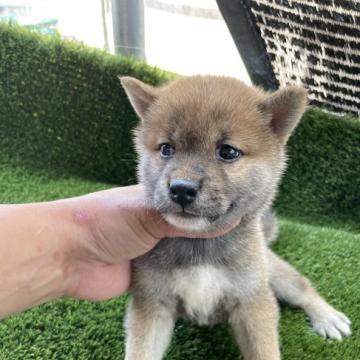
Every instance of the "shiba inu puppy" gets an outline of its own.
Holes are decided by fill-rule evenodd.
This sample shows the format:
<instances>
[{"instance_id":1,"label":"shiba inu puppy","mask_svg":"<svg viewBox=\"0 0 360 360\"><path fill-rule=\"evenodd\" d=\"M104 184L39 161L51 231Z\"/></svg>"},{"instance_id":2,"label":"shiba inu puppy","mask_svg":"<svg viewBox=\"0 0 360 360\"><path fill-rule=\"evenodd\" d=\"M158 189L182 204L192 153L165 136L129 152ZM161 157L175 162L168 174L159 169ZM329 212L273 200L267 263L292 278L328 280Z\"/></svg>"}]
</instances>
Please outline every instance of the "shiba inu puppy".
<instances>
[{"instance_id":1,"label":"shiba inu puppy","mask_svg":"<svg viewBox=\"0 0 360 360\"><path fill-rule=\"evenodd\" d=\"M350 322L346 316L329 305L298 272L269 249L266 245L276 237L276 222L270 208L286 163L285 144L298 123L306 107L306 91L299 87L290 86L270 94L229 77L196 76L181 79L157 89L131 77L122 77L121 82L141 122L136 130L136 145L139 156L139 179L145 186L149 200L163 215L168 222L179 228L195 232L217 229L241 219L239 225L224 236L212 239L169 238L161 240L153 250L134 261L131 292L133 296L128 311L126 325L127 331L126 360L156 360L162 358L170 341L176 318L183 317L199 324L211 324L226 320L232 328L236 339L245 358L251 360L279 359L278 330L278 308L276 298L303 309L309 317L315 331L323 336L339 340L350 333Z\"/></svg>"}]
</instances>

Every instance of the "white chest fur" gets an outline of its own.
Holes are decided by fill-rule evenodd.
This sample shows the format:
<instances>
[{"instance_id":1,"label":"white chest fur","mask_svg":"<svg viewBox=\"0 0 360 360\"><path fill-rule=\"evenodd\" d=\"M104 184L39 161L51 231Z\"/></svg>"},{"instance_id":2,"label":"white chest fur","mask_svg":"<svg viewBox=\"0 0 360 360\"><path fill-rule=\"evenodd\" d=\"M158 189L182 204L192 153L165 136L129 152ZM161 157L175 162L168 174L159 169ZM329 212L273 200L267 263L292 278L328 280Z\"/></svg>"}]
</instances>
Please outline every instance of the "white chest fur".
<instances>
[{"instance_id":1,"label":"white chest fur","mask_svg":"<svg viewBox=\"0 0 360 360\"><path fill-rule=\"evenodd\" d=\"M215 310L220 301L233 287L229 279L226 275L224 269L209 265L204 265L200 266L196 266L183 269L176 269L173 275L173 292L182 300L184 308L188 315L195 316L200 324L206 324L208 318Z\"/></svg>"}]
</instances>

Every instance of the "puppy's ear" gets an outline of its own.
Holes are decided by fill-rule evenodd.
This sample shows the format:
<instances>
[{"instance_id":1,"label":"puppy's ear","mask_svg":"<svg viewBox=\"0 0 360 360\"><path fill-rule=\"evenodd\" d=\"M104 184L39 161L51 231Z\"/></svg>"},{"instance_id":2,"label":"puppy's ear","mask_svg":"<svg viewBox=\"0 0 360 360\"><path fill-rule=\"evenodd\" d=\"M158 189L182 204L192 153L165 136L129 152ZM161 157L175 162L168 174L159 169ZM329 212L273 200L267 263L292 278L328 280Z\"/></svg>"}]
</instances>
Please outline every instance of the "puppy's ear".
<instances>
[{"instance_id":1,"label":"puppy's ear","mask_svg":"<svg viewBox=\"0 0 360 360\"><path fill-rule=\"evenodd\" d=\"M299 122L306 108L307 102L307 93L304 88L296 86L289 86L275 92L269 96L264 102L260 104L259 109L262 114L264 120L268 122L273 131L284 144L285 144L293 131Z\"/></svg>"},{"instance_id":2,"label":"puppy's ear","mask_svg":"<svg viewBox=\"0 0 360 360\"><path fill-rule=\"evenodd\" d=\"M126 76L119 76L120 81L134 109L138 116L143 120L148 109L155 101L157 97L157 89L154 87L146 84L134 78Z\"/></svg>"}]
</instances>

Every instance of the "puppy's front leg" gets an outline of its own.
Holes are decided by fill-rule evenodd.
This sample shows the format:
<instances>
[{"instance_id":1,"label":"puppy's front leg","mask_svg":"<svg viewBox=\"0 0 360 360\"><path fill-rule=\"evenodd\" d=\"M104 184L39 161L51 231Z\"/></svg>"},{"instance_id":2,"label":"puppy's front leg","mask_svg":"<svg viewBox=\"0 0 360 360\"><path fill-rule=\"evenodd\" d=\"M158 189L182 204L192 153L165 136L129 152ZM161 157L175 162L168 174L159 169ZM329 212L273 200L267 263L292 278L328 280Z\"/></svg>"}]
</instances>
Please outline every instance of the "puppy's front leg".
<instances>
[{"instance_id":1,"label":"puppy's front leg","mask_svg":"<svg viewBox=\"0 0 360 360\"><path fill-rule=\"evenodd\" d=\"M270 285L274 292L276 297L280 300L284 300L291 305L302 308L310 318L312 324L315 331L322 336L338 340L351 334L350 321L345 314L336 310L322 298L312 286L309 280L304 277L289 264L279 257L268 248L268 254L270 274Z\"/></svg>"},{"instance_id":2,"label":"puppy's front leg","mask_svg":"<svg viewBox=\"0 0 360 360\"><path fill-rule=\"evenodd\" d=\"M126 327L127 334L126 341L126 353L125 360L161 360L170 342L174 327L175 317L173 311L158 303L154 304L145 303L133 299L127 310Z\"/></svg>"},{"instance_id":3,"label":"puppy's front leg","mask_svg":"<svg viewBox=\"0 0 360 360\"><path fill-rule=\"evenodd\" d=\"M237 305L235 309L231 312L229 320L235 334L236 339L244 356L245 360L280 360L280 353L278 341L278 308L276 300L271 290L267 288L258 293L251 301L243 302Z\"/></svg>"}]
</instances>

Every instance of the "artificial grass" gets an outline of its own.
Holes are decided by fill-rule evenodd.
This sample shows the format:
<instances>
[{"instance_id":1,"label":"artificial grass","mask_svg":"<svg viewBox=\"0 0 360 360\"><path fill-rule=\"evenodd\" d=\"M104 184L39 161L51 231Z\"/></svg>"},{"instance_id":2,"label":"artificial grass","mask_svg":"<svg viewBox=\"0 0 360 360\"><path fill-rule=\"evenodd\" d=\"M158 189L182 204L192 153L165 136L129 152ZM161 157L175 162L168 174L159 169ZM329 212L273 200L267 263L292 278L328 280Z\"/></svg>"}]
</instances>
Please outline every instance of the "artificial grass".
<instances>
[{"instance_id":1,"label":"artificial grass","mask_svg":"<svg viewBox=\"0 0 360 360\"><path fill-rule=\"evenodd\" d=\"M44 171L55 178L64 174L69 174L87 179L124 185L135 181L134 156L131 132L137 120L116 75L130 75L152 84L162 83L173 76L132 60L114 56L70 42L30 32L19 27L0 24L0 166L4 164L25 167L32 171ZM359 230L360 202L360 120L351 118L332 116L316 109L310 109L305 115L295 134L289 143L290 164L276 205L281 214L300 216L308 222L323 223L330 220Z\"/></svg>"},{"instance_id":2,"label":"artificial grass","mask_svg":"<svg viewBox=\"0 0 360 360\"><path fill-rule=\"evenodd\" d=\"M77 175L89 179L118 183L131 182L135 181L134 168L134 154L131 133L137 119L120 84L117 75L132 75L152 84L158 84L169 78L169 74L126 58L112 56L99 50L88 48L77 43L30 32L16 25L0 24L0 163L26 167L32 170L45 170L56 177L64 173Z\"/></svg>"},{"instance_id":3,"label":"artificial grass","mask_svg":"<svg viewBox=\"0 0 360 360\"><path fill-rule=\"evenodd\" d=\"M281 236L275 247L276 251L287 259L312 280L321 293L334 305L347 314L353 322L353 335L341 343L322 339L312 331L303 312L285 307L283 308L280 328L283 359L353 359L360 355L360 339L358 332L360 325L360 292L358 286L360 271L358 264L360 253L360 234L332 228L330 222L328 227L304 224L283 218L281 222ZM124 334L122 326L126 295L117 299L99 303L71 300L58 300L12 317L0 322L0 359L28 360L33 359L87 359L106 360L123 358L124 350ZM23 170L8 168L0 171L0 188L6 190L0 194L0 202L19 202L61 198L109 187L109 184L83 180L76 177L53 179L45 174L28 174ZM211 327L197 327L184 322L178 322L172 344L166 359L171 360L189 359L194 360L236 359L239 355L238 350L226 325Z\"/></svg>"},{"instance_id":4,"label":"artificial grass","mask_svg":"<svg viewBox=\"0 0 360 360\"><path fill-rule=\"evenodd\" d=\"M350 230L360 231L360 119L346 116L340 117L329 114L316 108L310 108L305 114L295 133L290 139L288 146L289 165L282 183L277 203L277 209L281 214L315 224L325 224L330 221L334 225L345 226Z\"/></svg>"},{"instance_id":5,"label":"artificial grass","mask_svg":"<svg viewBox=\"0 0 360 360\"><path fill-rule=\"evenodd\" d=\"M169 75L128 59L118 58L55 38L49 38L23 30L15 26L0 25L0 203L10 203L49 200L77 195L119 184L134 183L135 158L131 138L131 130L137 120L116 78L116 74L128 74L154 84L167 80ZM353 322L353 336L340 343L324 340L313 333L302 312L284 307L280 328L283 359L355 359L360 356L360 338L357 333L360 326L360 292L358 288L360 247L359 223L360 209L360 123L357 119L341 118L329 115L316 109L309 109L289 144L290 163L276 205L281 218L281 236L275 247L277 251L313 280L319 290L329 301L347 314ZM100 303L71 300L58 300L0 322L0 360L54 359L92 359L97 360L122 358L124 350L122 323L126 296ZM167 359L215 360L220 358L227 360L238 358L238 351L226 325L201 328L179 321Z\"/></svg>"}]
</instances>

